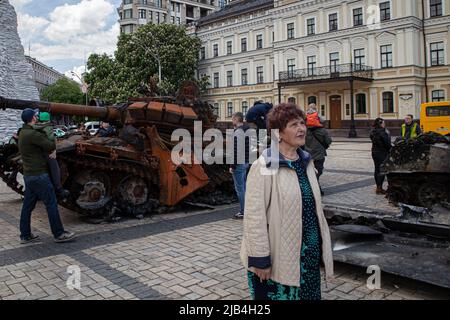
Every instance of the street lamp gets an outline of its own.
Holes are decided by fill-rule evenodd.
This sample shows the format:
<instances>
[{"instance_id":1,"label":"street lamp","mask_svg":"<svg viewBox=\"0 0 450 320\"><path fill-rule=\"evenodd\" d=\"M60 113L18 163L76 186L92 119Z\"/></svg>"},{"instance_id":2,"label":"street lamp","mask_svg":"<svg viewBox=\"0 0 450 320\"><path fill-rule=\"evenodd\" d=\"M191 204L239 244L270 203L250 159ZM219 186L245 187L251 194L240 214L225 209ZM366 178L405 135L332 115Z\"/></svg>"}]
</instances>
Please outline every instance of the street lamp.
<instances>
[{"instance_id":1,"label":"street lamp","mask_svg":"<svg viewBox=\"0 0 450 320\"><path fill-rule=\"evenodd\" d=\"M88 86L84 80L77 74L73 71L71 71L71 74L79 79L82 85L82 92L86 94L86 106L88 106Z\"/></svg>"},{"instance_id":2,"label":"street lamp","mask_svg":"<svg viewBox=\"0 0 450 320\"><path fill-rule=\"evenodd\" d=\"M150 50L152 49L145 46L141 43L137 41L132 41L133 44L136 44L144 50L145 52L150 54L158 63L159 78L159 82L162 82L162 73L161 60L158 54L157 54Z\"/></svg>"}]
</instances>

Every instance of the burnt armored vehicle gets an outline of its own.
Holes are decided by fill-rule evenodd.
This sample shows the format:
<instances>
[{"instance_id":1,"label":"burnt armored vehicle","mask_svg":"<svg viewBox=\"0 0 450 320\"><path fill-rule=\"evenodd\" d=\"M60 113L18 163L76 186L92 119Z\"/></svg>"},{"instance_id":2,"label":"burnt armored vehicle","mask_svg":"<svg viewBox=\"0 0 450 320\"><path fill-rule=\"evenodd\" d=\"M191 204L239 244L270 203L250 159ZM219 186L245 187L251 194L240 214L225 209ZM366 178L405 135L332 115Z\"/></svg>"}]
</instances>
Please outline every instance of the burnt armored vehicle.
<instances>
[{"instance_id":1,"label":"burnt armored vehicle","mask_svg":"<svg viewBox=\"0 0 450 320\"><path fill-rule=\"evenodd\" d=\"M87 106L6 99L0 97L0 108L22 109L27 108L36 108L54 115L86 116L109 122L118 128L117 135L110 137L101 137L78 133L72 134L57 141L57 158L60 166L63 186L71 192L71 196L59 205L79 212L92 215L108 215L129 214L137 216L163 208L170 208L183 201L199 202L209 204L229 203L234 199L232 179L225 164L208 165L191 163L175 164L171 159L171 151L176 143L170 141L171 134L176 129L180 128L188 130L193 138L194 121L201 121L203 130L214 127L216 119L210 105L195 98L187 89L176 97L159 97L131 99L125 104L110 106ZM15 191L23 195L24 187L17 178L22 169L17 145L8 142L0 148L0 177Z\"/></svg>"}]
</instances>

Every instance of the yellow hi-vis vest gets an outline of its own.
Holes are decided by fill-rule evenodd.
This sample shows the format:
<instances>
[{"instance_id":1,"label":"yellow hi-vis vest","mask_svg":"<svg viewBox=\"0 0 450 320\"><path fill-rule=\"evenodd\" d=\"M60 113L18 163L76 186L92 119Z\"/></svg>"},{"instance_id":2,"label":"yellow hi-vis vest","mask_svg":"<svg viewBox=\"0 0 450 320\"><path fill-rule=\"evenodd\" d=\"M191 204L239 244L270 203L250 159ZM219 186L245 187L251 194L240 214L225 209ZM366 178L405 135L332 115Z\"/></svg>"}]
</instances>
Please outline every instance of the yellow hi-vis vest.
<instances>
[{"instance_id":1,"label":"yellow hi-vis vest","mask_svg":"<svg viewBox=\"0 0 450 320\"><path fill-rule=\"evenodd\" d=\"M411 129L410 134L410 138L413 139L417 137L417 123L414 123ZM402 137L405 138L406 130L406 124L403 124L402 127Z\"/></svg>"}]
</instances>

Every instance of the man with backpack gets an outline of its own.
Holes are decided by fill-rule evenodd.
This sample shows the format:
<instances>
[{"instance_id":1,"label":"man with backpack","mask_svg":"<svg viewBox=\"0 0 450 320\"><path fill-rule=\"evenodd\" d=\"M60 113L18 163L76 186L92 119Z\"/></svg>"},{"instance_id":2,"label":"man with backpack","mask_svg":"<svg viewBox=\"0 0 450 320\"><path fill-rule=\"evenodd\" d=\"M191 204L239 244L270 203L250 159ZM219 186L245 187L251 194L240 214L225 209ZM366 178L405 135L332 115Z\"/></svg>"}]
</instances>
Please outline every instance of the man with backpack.
<instances>
[{"instance_id":1,"label":"man with backpack","mask_svg":"<svg viewBox=\"0 0 450 320\"><path fill-rule=\"evenodd\" d=\"M331 146L332 140L328 132L319 121L311 121L311 120L319 117L314 117L314 112L308 113L307 120L307 132L306 139L305 150L310 153L314 161L314 164L317 171L317 179L319 179L323 172L324 166L325 158L327 154L326 150ZM321 189L321 194L323 195L322 187ZM312 112L314 108L310 108Z\"/></svg>"}]
</instances>

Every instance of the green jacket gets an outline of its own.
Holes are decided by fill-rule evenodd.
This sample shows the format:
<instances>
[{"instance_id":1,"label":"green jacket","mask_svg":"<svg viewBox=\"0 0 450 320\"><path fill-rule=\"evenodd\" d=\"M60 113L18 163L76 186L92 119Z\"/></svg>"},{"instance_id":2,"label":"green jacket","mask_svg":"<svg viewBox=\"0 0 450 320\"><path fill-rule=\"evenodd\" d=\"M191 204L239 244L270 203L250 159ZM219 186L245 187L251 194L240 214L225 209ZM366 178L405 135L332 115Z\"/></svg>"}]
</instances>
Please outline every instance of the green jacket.
<instances>
[{"instance_id":1,"label":"green jacket","mask_svg":"<svg viewBox=\"0 0 450 320\"><path fill-rule=\"evenodd\" d=\"M326 129L321 127L311 127L307 129L305 150L312 155L313 160L320 160L324 159L327 155L326 150L331 146L332 140Z\"/></svg>"},{"instance_id":2,"label":"green jacket","mask_svg":"<svg viewBox=\"0 0 450 320\"><path fill-rule=\"evenodd\" d=\"M19 152L20 152L23 164L23 176L35 176L48 173L46 155L56 149L56 145L54 141L49 140L44 133L33 129L31 125L24 124L19 135Z\"/></svg>"},{"instance_id":3,"label":"green jacket","mask_svg":"<svg viewBox=\"0 0 450 320\"><path fill-rule=\"evenodd\" d=\"M34 129L42 132L45 133L45 134L49 140L54 141L55 141L55 136L53 130L54 129L52 124L49 122L39 122L32 126L33 128Z\"/></svg>"}]
</instances>

